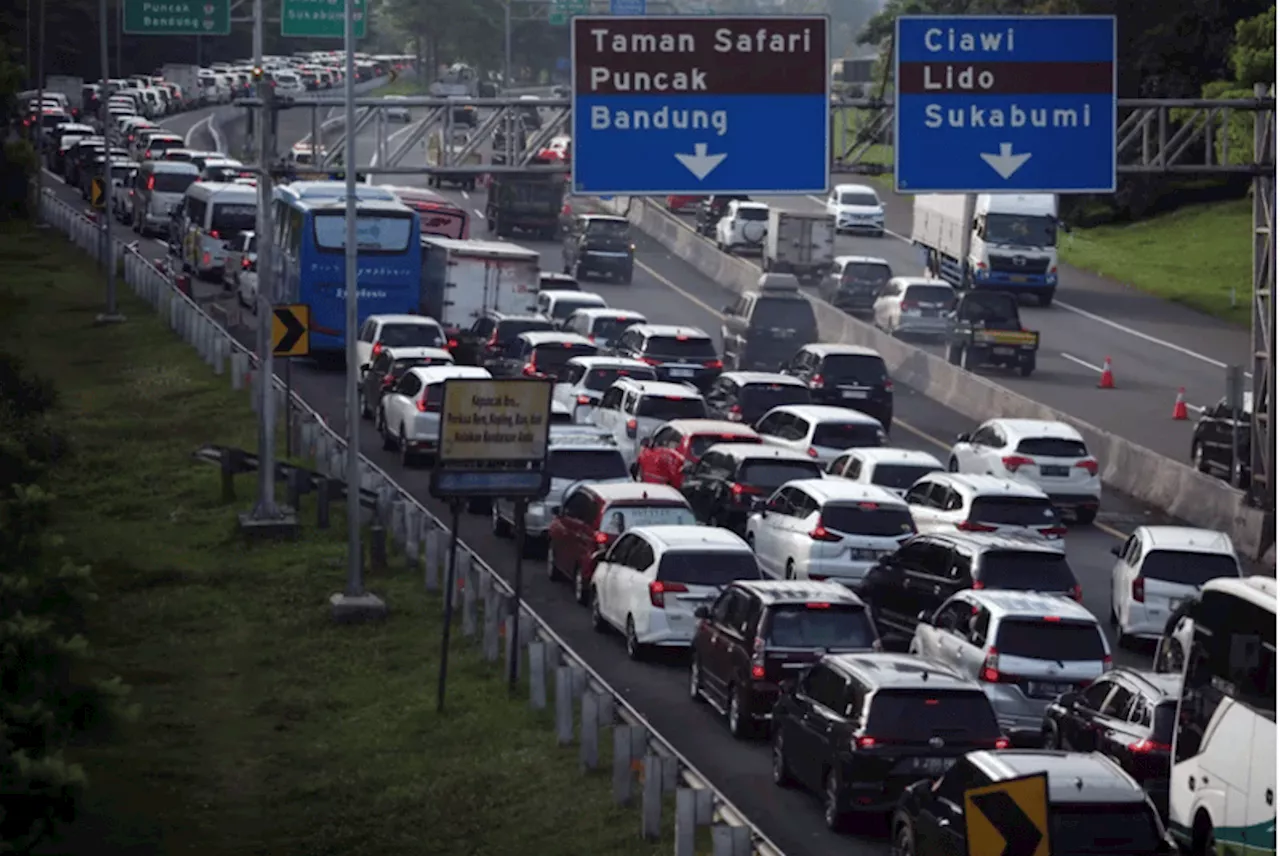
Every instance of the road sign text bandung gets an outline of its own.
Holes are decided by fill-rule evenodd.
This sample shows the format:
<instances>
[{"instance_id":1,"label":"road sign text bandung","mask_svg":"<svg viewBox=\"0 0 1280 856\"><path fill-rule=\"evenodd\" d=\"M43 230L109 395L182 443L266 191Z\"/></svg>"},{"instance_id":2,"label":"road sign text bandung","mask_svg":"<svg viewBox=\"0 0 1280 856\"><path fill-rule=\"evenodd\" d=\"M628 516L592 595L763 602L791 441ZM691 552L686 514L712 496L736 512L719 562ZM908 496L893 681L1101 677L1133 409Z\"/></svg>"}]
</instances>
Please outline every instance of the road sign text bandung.
<instances>
[{"instance_id":1,"label":"road sign text bandung","mask_svg":"<svg viewBox=\"0 0 1280 856\"><path fill-rule=\"evenodd\" d=\"M902 16L896 20L895 187L901 193L1002 192L1106 193L1116 189L1116 22L1112 16Z\"/></svg>"},{"instance_id":2,"label":"road sign text bandung","mask_svg":"<svg viewBox=\"0 0 1280 856\"><path fill-rule=\"evenodd\" d=\"M281 12L281 35L287 37L318 37L341 38L345 37L345 1L331 2L327 0L283 0ZM357 39L365 38L366 32L366 0L353 0L354 34Z\"/></svg>"},{"instance_id":3,"label":"road sign text bandung","mask_svg":"<svg viewBox=\"0 0 1280 856\"><path fill-rule=\"evenodd\" d=\"M230 31L230 0L124 0L123 33L137 35L228 35Z\"/></svg>"},{"instance_id":4,"label":"road sign text bandung","mask_svg":"<svg viewBox=\"0 0 1280 856\"><path fill-rule=\"evenodd\" d=\"M575 17L572 33L574 192L593 195L646 195L732 193L826 193L829 169L829 78L827 18L818 16L749 18L676 16L616 17Z\"/></svg>"}]
</instances>

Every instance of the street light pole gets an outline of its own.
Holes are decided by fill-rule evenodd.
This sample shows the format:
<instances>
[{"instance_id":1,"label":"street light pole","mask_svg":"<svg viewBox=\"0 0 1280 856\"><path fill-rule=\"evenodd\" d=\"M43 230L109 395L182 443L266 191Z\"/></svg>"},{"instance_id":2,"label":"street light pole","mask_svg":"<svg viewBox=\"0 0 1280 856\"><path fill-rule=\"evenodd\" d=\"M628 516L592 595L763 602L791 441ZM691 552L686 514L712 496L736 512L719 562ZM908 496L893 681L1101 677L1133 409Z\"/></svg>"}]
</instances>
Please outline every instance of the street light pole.
<instances>
[{"instance_id":1,"label":"street light pole","mask_svg":"<svg viewBox=\"0 0 1280 856\"><path fill-rule=\"evenodd\" d=\"M514 86L511 77L512 69L512 6L513 0L504 0L504 52L503 75L503 88L509 90Z\"/></svg>"},{"instance_id":2,"label":"street light pole","mask_svg":"<svg viewBox=\"0 0 1280 856\"><path fill-rule=\"evenodd\" d=\"M125 318L118 310L116 285L117 277L114 249L110 228L113 190L110 172L111 148L109 142L105 150L103 173L103 206L99 214L103 246L102 258L106 277L106 298L104 312L96 316L96 322L100 324L124 322ZM110 72L110 62L108 33L109 21L107 0L99 0L99 38L100 60L103 88L99 102L101 114L102 132L105 136L109 129L108 97L105 88Z\"/></svg>"}]
</instances>

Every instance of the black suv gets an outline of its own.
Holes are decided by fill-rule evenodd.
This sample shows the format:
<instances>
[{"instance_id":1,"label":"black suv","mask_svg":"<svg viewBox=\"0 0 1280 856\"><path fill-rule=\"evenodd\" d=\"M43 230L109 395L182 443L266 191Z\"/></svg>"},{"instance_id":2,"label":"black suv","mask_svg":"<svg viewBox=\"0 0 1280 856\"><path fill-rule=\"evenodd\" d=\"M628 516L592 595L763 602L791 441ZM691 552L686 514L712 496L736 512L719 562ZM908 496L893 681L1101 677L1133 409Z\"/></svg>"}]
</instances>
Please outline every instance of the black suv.
<instances>
[{"instance_id":1,"label":"black suv","mask_svg":"<svg viewBox=\"0 0 1280 856\"><path fill-rule=\"evenodd\" d=\"M881 633L913 634L921 613L933 614L948 598L960 591L976 588L1029 591L1070 596L1079 601L1082 588L1061 549L1024 538L988 533L957 533L922 533L904 542L896 552L884 557L871 567L856 588L857 592L873 605L874 615Z\"/></svg>"},{"instance_id":2,"label":"black suv","mask_svg":"<svg viewBox=\"0 0 1280 856\"><path fill-rule=\"evenodd\" d=\"M812 665L823 654L879 649L879 639L864 603L845 587L834 583L811 581L748 581L732 583L712 605L698 607L694 614L700 621L691 645L690 696L695 701L705 700L726 717L730 733L736 738L747 737L757 722L768 718L777 699L780 683Z\"/></svg>"},{"instance_id":3,"label":"black suv","mask_svg":"<svg viewBox=\"0 0 1280 856\"><path fill-rule=\"evenodd\" d=\"M723 217L729 204L734 201L750 201L749 197L744 195L725 195L720 194L710 196L700 201L695 210L694 229L700 234L706 237L712 237L715 233L716 226Z\"/></svg>"},{"instance_id":4,"label":"black suv","mask_svg":"<svg viewBox=\"0 0 1280 856\"><path fill-rule=\"evenodd\" d=\"M879 420L887 433L891 428L894 410L893 384L883 358L873 349L852 345L815 343L806 345L780 366L780 371L798 378L810 386L813 403L850 408L862 412Z\"/></svg>"},{"instance_id":5,"label":"black suv","mask_svg":"<svg viewBox=\"0 0 1280 856\"><path fill-rule=\"evenodd\" d=\"M1251 396L1246 396L1242 410L1234 411L1225 398L1212 407L1205 409L1197 421L1194 429L1191 450L1191 456L1194 466L1200 471L1228 481L1242 489L1247 489L1250 482L1250 465L1252 405ZM1232 476L1232 449L1233 437L1236 449L1236 473Z\"/></svg>"},{"instance_id":6,"label":"black suv","mask_svg":"<svg viewBox=\"0 0 1280 856\"><path fill-rule=\"evenodd\" d=\"M795 784L822 796L826 826L837 831L852 812L885 812L893 806L903 789L921 779L941 775L964 754L980 748L1004 749L1009 743L1001 733L990 702L980 686L943 666L908 655L884 653L826 655L793 685L785 685L773 712L773 779L780 786ZM950 852L930 849L926 854Z\"/></svg>"},{"instance_id":7,"label":"black suv","mask_svg":"<svg viewBox=\"0 0 1280 856\"><path fill-rule=\"evenodd\" d=\"M1100 752L1112 758L1149 793L1158 809L1166 812L1172 747L1181 683L1181 674L1169 674L1119 667L1107 672L1081 691L1064 693L1046 709L1042 735L1044 747L1084 752Z\"/></svg>"},{"instance_id":8,"label":"black suv","mask_svg":"<svg viewBox=\"0 0 1280 856\"><path fill-rule=\"evenodd\" d=\"M705 395L708 410L717 418L753 425L773 408L784 405L811 403L810 389L795 378L782 374L755 372L725 372L712 385Z\"/></svg>"},{"instance_id":9,"label":"black suv","mask_svg":"<svg viewBox=\"0 0 1280 856\"><path fill-rule=\"evenodd\" d=\"M843 256L835 258L830 270L819 285L819 297L840 309L851 314L870 313L878 296L894 274L887 260L871 257Z\"/></svg>"},{"instance_id":10,"label":"black suv","mask_svg":"<svg viewBox=\"0 0 1280 856\"><path fill-rule=\"evenodd\" d=\"M540 315L516 315L490 311L480 315L468 330L459 332L453 352L456 362L461 365L473 365L486 366L495 359L501 358L512 341L523 332L550 331L556 328L555 322Z\"/></svg>"},{"instance_id":11,"label":"black suv","mask_svg":"<svg viewBox=\"0 0 1280 856\"><path fill-rule=\"evenodd\" d=\"M768 497L783 484L794 479L823 478L820 464L815 460L796 451L763 444L730 443L713 446L684 474L681 490L699 521L710 525L723 526L741 534L745 528L745 522L755 503Z\"/></svg>"},{"instance_id":12,"label":"black suv","mask_svg":"<svg viewBox=\"0 0 1280 856\"><path fill-rule=\"evenodd\" d=\"M439 357L423 353L424 349L419 347L383 348L374 359L360 381L359 393L360 397L359 407L362 418L371 419L374 412L378 410L383 395L390 390L403 374L411 368L448 364L453 362ZM437 349L425 349L433 351Z\"/></svg>"},{"instance_id":13,"label":"black suv","mask_svg":"<svg viewBox=\"0 0 1280 856\"><path fill-rule=\"evenodd\" d=\"M625 329L612 348L615 355L644 362L654 367L658 380L690 384L701 390L707 390L722 372L723 364L709 335L700 329L693 327L647 324L636 324Z\"/></svg>"},{"instance_id":14,"label":"black suv","mask_svg":"<svg viewBox=\"0 0 1280 856\"><path fill-rule=\"evenodd\" d=\"M520 376L556 379L570 358L597 355L600 351L595 344L577 334L554 330L525 332L515 337L500 354L485 364L495 377L509 377Z\"/></svg>"},{"instance_id":15,"label":"black suv","mask_svg":"<svg viewBox=\"0 0 1280 856\"><path fill-rule=\"evenodd\" d=\"M566 233L562 247L563 272L582 280L590 276L616 280L624 284L631 284L635 250L629 221L624 217L604 215L580 215L575 218Z\"/></svg>"},{"instance_id":16,"label":"black suv","mask_svg":"<svg viewBox=\"0 0 1280 856\"><path fill-rule=\"evenodd\" d=\"M725 362L734 370L772 371L803 343L818 339L818 327L813 305L800 291L795 275L771 273L761 276L756 290L745 293L733 304L723 308L722 337Z\"/></svg>"}]
</instances>

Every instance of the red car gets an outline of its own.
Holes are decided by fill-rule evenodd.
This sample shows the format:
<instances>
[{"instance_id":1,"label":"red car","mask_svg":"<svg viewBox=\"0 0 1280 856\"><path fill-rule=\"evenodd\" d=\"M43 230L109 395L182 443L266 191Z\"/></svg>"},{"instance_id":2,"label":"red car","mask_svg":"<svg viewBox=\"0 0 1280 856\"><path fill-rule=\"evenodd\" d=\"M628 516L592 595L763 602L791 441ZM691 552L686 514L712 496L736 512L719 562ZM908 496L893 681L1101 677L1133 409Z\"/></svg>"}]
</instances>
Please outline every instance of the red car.
<instances>
[{"instance_id":1,"label":"red car","mask_svg":"<svg viewBox=\"0 0 1280 856\"><path fill-rule=\"evenodd\" d=\"M705 450L716 444L729 443L761 444L763 439L750 426L725 420L701 419L682 419L671 421L661 426L648 438L642 440L636 463L636 480L640 482L672 485L677 489L681 487L685 470L697 462Z\"/></svg>"},{"instance_id":2,"label":"red car","mask_svg":"<svg viewBox=\"0 0 1280 856\"><path fill-rule=\"evenodd\" d=\"M680 492L668 486L627 482L581 484L565 497L563 505L556 509L548 531L548 573L551 578L567 577L573 582L575 598L585 606L597 558L625 530L640 526L663 525L698 525L693 512Z\"/></svg>"},{"instance_id":3,"label":"red car","mask_svg":"<svg viewBox=\"0 0 1280 856\"><path fill-rule=\"evenodd\" d=\"M666 199L666 204L669 211L673 213L684 213L692 211L703 198L699 196L683 195L669 195Z\"/></svg>"}]
</instances>

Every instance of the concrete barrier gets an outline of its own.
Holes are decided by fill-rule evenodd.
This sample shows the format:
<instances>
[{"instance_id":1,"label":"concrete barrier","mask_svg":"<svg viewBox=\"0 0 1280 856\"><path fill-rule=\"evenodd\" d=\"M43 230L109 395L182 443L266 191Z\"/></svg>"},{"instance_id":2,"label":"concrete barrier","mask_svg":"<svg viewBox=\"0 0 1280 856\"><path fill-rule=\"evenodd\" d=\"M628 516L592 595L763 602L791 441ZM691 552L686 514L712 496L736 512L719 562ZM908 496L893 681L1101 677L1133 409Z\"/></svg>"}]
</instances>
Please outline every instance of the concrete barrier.
<instances>
[{"instance_id":1,"label":"concrete barrier","mask_svg":"<svg viewBox=\"0 0 1280 856\"><path fill-rule=\"evenodd\" d=\"M930 398L978 422L997 416L1059 420L1076 426L1098 461L1104 484L1193 525L1227 532L1241 555L1257 560L1265 549L1266 514L1243 503L1243 493L1221 481L1071 415L1046 406L897 339L815 297L806 295L815 305L821 342L846 343L873 348L882 355L895 381L906 384ZM620 197L598 204L604 209L626 216L638 228L723 287L738 294L754 288L762 272L758 266L719 251L678 218L648 200Z\"/></svg>"}]
</instances>

